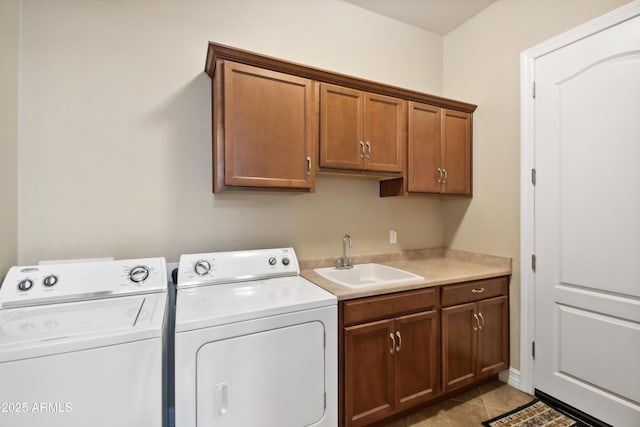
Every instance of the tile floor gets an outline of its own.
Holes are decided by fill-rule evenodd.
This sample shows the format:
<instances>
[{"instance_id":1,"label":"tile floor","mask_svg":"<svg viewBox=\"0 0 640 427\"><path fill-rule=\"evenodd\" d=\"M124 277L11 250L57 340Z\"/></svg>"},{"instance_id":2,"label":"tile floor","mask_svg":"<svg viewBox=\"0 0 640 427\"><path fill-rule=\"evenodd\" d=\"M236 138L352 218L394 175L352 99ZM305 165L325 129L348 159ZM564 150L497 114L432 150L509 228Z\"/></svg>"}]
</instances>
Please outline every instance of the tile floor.
<instances>
[{"instance_id":1,"label":"tile floor","mask_svg":"<svg viewBox=\"0 0 640 427\"><path fill-rule=\"evenodd\" d=\"M433 405L413 414L385 425L383 427L456 427L479 426L483 422L531 401L533 397L521 391L498 380L494 380L443 402Z\"/></svg>"}]
</instances>

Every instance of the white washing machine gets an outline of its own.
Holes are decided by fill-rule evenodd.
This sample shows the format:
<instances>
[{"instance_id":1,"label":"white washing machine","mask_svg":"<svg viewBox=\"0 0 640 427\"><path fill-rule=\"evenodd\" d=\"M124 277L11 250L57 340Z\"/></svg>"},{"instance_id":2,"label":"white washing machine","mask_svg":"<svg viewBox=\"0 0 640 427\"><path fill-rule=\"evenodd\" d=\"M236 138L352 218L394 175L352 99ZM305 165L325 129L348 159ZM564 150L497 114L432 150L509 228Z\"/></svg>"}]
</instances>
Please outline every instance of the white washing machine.
<instances>
[{"instance_id":1,"label":"white washing machine","mask_svg":"<svg viewBox=\"0 0 640 427\"><path fill-rule=\"evenodd\" d=\"M175 427L213 426L218 427L337 427L337 300L335 296L301 277L295 251L291 248L184 255L180 258L176 304L175 347Z\"/></svg>"},{"instance_id":2,"label":"white washing machine","mask_svg":"<svg viewBox=\"0 0 640 427\"><path fill-rule=\"evenodd\" d=\"M0 426L23 427L84 427L89 426L158 427L163 425L163 355L165 320L167 305L167 276L164 258L50 264L10 268L0 289Z\"/></svg>"}]
</instances>

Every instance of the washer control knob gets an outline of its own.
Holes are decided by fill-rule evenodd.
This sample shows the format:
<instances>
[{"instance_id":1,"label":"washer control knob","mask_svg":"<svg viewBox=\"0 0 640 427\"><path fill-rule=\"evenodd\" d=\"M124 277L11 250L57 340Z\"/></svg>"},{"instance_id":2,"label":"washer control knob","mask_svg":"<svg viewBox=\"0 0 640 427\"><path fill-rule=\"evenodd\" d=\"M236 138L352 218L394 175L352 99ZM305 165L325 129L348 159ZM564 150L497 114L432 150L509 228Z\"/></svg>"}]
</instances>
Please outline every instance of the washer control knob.
<instances>
[{"instance_id":1,"label":"washer control knob","mask_svg":"<svg viewBox=\"0 0 640 427\"><path fill-rule=\"evenodd\" d=\"M203 276L209 273L211 269L211 265L208 261L204 260L200 260L195 263L194 268L195 273L199 275L199 276Z\"/></svg>"},{"instance_id":2,"label":"washer control knob","mask_svg":"<svg viewBox=\"0 0 640 427\"><path fill-rule=\"evenodd\" d=\"M274 257L269 257L268 261L269 265L274 266L277 262L276 258Z\"/></svg>"},{"instance_id":3,"label":"washer control knob","mask_svg":"<svg viewBox=\"0 0 640 427\"><path fill-rule=\"evenodd\" d=\"M53 275L47 275L43 280L43 285L46 287L50 287L55 286L58 282L59 281L57 276Z\"/></svg>"},{"instance_id":4,"label":"washer control knob","mask_svg":"<svg viewBox=\"0 0 640 427\"><path fill-rule=\"evenodd\" d=\"M33 287L33 281L29 279L24 279L18 283L18 289L21 291L27 291Z\"/></svg>"},{"instance_id":5,"label":"washer control knob","mask_svg":"<svg viewBox=\"0 0 640 427\"><path fill-rule=\"evenodd\" d=\"M288 266L290 263L290 261L288 257L283 257L282 259L282 263L284 266Z\"/></svg>"},{"instance_id":6,"label":"washer control knob","mask_svg":"<svg viewBox=\"0 0 640 427\"><path fill-rule=\"evenodd\" d=\"M129 278L132 282L136 283L140 283L145 281L148 277L149 275L149 271L148 267L144 266L137 266L130 270L129 274Z\"/></svg>"}]
</instances>

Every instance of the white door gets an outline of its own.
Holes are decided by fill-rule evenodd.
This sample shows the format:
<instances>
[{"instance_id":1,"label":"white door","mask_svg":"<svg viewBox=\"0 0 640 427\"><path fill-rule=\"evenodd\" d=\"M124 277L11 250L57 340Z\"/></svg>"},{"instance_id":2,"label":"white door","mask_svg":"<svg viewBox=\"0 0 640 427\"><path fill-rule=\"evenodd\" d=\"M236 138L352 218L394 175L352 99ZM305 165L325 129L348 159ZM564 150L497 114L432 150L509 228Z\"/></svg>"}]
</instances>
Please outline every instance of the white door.
<instances>
[{"instance_id":1,"label":"white door","mask_svg":"<svg viewBox=\"0 0 640 427\"><path fill-rule=\"evenodd\" d=\"M535 340L534 387L614 426L640 426L640 15L535 59L534 145L537 180L534 192L535 251L537 259L535 278Z\"/></svg>"}]
</instances>

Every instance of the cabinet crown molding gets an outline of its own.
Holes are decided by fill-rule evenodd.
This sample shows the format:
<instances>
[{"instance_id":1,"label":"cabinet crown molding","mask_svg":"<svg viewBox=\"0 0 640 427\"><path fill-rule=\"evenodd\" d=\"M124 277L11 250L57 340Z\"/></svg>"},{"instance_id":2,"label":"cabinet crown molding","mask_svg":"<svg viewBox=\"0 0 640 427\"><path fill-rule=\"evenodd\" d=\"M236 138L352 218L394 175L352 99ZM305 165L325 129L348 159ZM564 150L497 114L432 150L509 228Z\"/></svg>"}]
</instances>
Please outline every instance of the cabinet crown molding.
<instances>
[{"instance_id":1,"label":"cabinet crown molding","mask_svg":"<svg viewBox=\"0 0 640 427\"><path fill-rule=\"evenodd\" d=\"M397 87L311 67L240 49L209 41L205 67L205 72L213 79L217 59L228 60L305 78L325 83L349 87L355 89L432 105L445 108L471 113L475 111L476 105L437 96Z\"/></svg>"}]
</instances>

